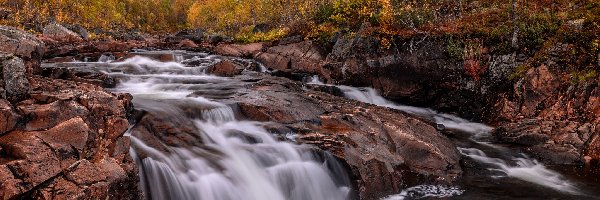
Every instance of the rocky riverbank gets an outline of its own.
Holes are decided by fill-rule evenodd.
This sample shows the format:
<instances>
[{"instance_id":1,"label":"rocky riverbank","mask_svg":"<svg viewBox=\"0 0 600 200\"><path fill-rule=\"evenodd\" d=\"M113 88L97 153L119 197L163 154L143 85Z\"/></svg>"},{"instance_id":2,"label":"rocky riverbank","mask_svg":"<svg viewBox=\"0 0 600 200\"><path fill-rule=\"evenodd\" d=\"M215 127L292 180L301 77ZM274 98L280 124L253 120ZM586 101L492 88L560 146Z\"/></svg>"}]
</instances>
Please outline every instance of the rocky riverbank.
<instances>
[{"instance_id":1,"label":"rocky riverbank","mask_svg":"<svg viewBox=\"0 0 600 200\"><path fill-rule=\"evenodd\" d=\"M42 35L36 36L8 27L0 27L2 74L0 112L0 198L9 199L32 197L40 199L95 198L139 199L144 197L139 186L138 166L129 154L130 140L123 135L129 127L138 132L137 136L153 147L168 152L167 146L202 146L203 140L194 134L194 122L147 108L134 109L131 95L109 93L104 87L114 87L119 80L86 68L87 64L61 64L62 62L123 60L143 53L129 51L133 49L183 49L193 51L210 51L227 57L207 68L209 73L233 78L233 82L215 91L197 90L193 95L214 97L234 108L236 115L249 120L271 122L269 131L275 134L297 133L296 142L314 145L335 155L349 171L357 195L363 199L378 199L418 184L453 183L462 176L461 158L456 146L430 122L403 112L346 99L337 88L324 85L305 85L301 83L306 77L317 75L327 83L373 87L387 98L407 104L432 108L497 126L494 135L497 141L515 146L546 163L596 166L600 160L600 78L594 77L573 81L573 74L561 69L561 56L569 51L569 44L557 44L546 53L550 56L539 65L525 70L518 67L532 58L526 53L492 54L483 47L476 63L486 63L485 68L452 56L445 37L423 37L402 41L402 45L385 50L366 32L352 36L339 37L330 49L319 43L296 37L272 43L232 44L222 42L223 38L210 38L193 31L185 31L169 36L140 35L122 40L90 40L83 35L57 25L49 25ZM143 54L158 61L178 61L178 57L171 53ZM241 58L254 59L261 62L271 71L270 75L255 73L265 70L258 64ZM179 109L190 112L203 110L192 105L179 104ZM189 59L188 67L200 66L202 61ZM41 60L58 65L46 68L40 68Z\"/></svg>"},{"instance_id":2,"label":"rocky riverbank","mask_svg":"<svg viewBox=\"0 0 600 200\"><path fill-rule=\"evenodd\" d=\"M424 36L396 42L401 45L382 50L381 45L376 39L368 34L368 24L354 36L339 37L332 48L328 49L312 41L299 41L289 44L284 41L272 44L228 45L217 46L214 50L217 54L252 57L262 62L268 67L277 70L274 74L298 80L307 75L318 75L328 83L348 85L373 87L388 99L411 105L426 107L494 125L500 127L494 132L500 142L520 146L537 158L549 163L576 165L598 163L600 156L597 152L600 142L600 91L598 87L600 79L594 71L581 75L565 69L565 59L575 46L567 43L557 43L537 54L547 55L533 67L526 69L522 66L539 58L525 52L516 52L505 54L494 54L490 53L494 46L479 46L477 57L465 59L454 56L448 39L442 36L430 37ZM596 68L600 65L600 54Z\"/></svg>"},{"instance_id":3,"label":"rocky riverbank","mask_svg":"<svg viewBox=\"0 0 600 200\"><path fill-rule=\"evenodd\" d=\"M117 95L106 91L95 80L85 81L85 78L73 78L69 76L51 77L40 76L41 69L39 65L46 48L43 42L28 33L13 28L1 26L0 31L0 52L5 53L0 56L2 70L2 90L0 130L0 199L19 199L23 198L50 199L95 198L139 199L137 167L129 155L129 140L123 136L129 125L129 116L132 110L131 96L124 94Z\"/></svg>"}]
</instances>

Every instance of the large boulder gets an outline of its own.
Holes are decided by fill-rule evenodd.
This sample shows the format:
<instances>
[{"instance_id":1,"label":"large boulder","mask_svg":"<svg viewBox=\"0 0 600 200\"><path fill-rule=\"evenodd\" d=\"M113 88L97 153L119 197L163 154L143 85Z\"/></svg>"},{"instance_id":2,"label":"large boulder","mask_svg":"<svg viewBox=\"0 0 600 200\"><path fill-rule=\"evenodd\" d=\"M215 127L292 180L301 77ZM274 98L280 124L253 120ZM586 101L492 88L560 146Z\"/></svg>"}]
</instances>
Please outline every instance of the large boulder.
<instances>
[{"instance_id":1,"label":"large boulder","mask_svg":"<svg viewBox=\"0 0 600 200\"><path fill-rule=\"evenodd\" d=\"M47 25L46 25L43 30L43 35L44 37L52 39L58 42L82 42L83 40L80 35L59 24L55 23L51 23Z\"/></svg>"},{"instance_id":2,"label":"large boulder","mask_svg":"<svg viewBox=\"0 0 600 200\"><path fill-rule=\"evenodd\" d=\"M240 113L251 120L278 122L284 127L273 127L274 132L285 134L290 132L297 133L296 140L301 143L312 144L329 151L346 163L358 188L355 188L362 199L379 199L388 195L400 192L404 188L425 183L452 183L462 172L459 162L460 156L451 141L426 122L399 111L355 101L312 90L305 90L300 83L283 78L268 78L252 84L232 99L238 106Z\"/></svg>"},{"instance_id":3,"label":"large boulder","mask_svg":"<svg viewBox=\"0 0 600 200\"><path fill-rule=\"evenodd\" d=\"M12 102L16 102L21 100L25 98L29 93L30 86L28 80L26 76L26 67L22 59L11 55L6 55L0 54L0 65L2 68L0 72L2 80L0 82L0 96Z\"/></svg>"},{"instance_id":4,"label":"large boulder","mask_svg":"<svg viewBox=\"0 0 600 200\"><path fill-rule=\"evenodd\" d=\"M13 27L4 26L0 26L0 53L5 53L14 55L28 60L39 59L43 56L44 52L44 44L39 40L32 35L28 33Z\"/></svg>"},{"instance_id":5,"label":"large boulder","mask_svg":"<svg viewBox=\"0 0 600 200\"><path fill-rule=\"evenodd\" d=\"M18 29L11 27L4 26L0 26L0 54L11 54L20 58L23 59L27 72L27 74L31 74L39 72L39 68L40 60L44 54L45 50L45 46L43 42L32 35L28 33Z\"/></svg>"},{"instance_id":6,"label":"large boulder","mask_svg":"<svg viewBox=\"0 0 600 200\"><path fill-rule=\"evenodd\" d=\"M324 69L325 64L325 56L319 46L311 41L303 41L305 42L295 43L287 45L281 45L270 47L266 51L255 54L256 59L264 64L269 68L293 72L298 72L312 74L321 74L326 80L330 80L329 74L328 70Z\"/></svg>"},{"instance_id":7,"label":"large boulder","mask_svg":"<svg viewBox=\"0 0 600 200\"><path fill-rule=\"evenodd\" d=\"M219 45L215 47L213 51L217 54L225 56L229 56L247 58L251 58L262 50L266 45L263 43L254 43L250 44L246 44L244 45L238 44L219 44Z\"/></svg>"},{"instance_id":8,"label":"large boulder","mask_svg":"<svg viewBox=\"0 0 600 200\"><path fill-rule=\"evenodd\" d=\"M244 67L230 60L223 60L213 65L208 68L207 68L206 72L212 74L219 76L223 76L230 77L241 74L241 73L244 69Z\"/></svg>"}]
</instances>

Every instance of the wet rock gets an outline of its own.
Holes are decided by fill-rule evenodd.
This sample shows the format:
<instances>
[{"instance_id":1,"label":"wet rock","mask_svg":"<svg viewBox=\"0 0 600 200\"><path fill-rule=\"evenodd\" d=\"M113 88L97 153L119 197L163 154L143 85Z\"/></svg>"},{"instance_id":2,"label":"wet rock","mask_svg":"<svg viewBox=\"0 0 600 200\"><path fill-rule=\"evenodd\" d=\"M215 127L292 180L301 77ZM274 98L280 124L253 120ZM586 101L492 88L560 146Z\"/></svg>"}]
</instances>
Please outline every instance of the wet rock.
<instances>
[{"instance_id":1,"label":"wet rock","mask_svg":"<svg viewBox=\"0 0 600 200\"><path fill-rule=\"evenodd\" d=\"M516 123L509 123L501 126L494 130L493 135L501 142L512 144L516 144L524 146L526 151L535 157L549 163L556 164L579 164L583 162L583 156L587 148L586 141L590 141L593 131L593 125L589 123L582 123L570 121L557 121L542 119L530 119L526 120L522 120Z\"/></svg>"},{"instance_id":2,"label":"wet rock","mask_svg":"<svg viewBox=\"0 0 600 200\"><path fill-rule=\"evenodd\" d=\"M26 67L22 59L15 57L11 55L4 55L0 54L0 64L2 67L1 75L2 74L2 83L0 83L0 86L3 86L3 93L1 96L12 102L17 102L26 98L29 93L30 86L27 78L26 77Z\"/></svg>"},{"instance_id":3,"label":"wet rock","mask_svg":"<svg viewBox=\"0 0 600 200\"><path fill-rule=\"evenodd\" d=\"M550 139L548 135L545 135L551 130L542 130L542 128L539 121L532 120L532 121L516 124L510 124L502 126L494 130L493 134L499 141L514 144L526 145L531 146L545 143L547 141ZM547 126L543 128L548 128Z\"/></svg>"},{"instance_id":4,"label":"wet rock","mask_svg":"<svg viewBox=\"0 0 600 200\"><path fill-rule=\"evenodd\" d=\"M133 136L134 136L148 145L163 152L169 152L171 147L202 146L202 139L198 133L193 121L189 118L185 116L174 115L173 113L181 113L172 111L192 110L189 112L200 113L202 108L195 107L195 104L175 106L171 104L156 102L149 102L144 105L152 105L152 107L137 107L141 112L136 124L132 129ZM141 158L147 157L142 150L136 150L137 154Z\"/></svg>"},{"instance_id":5,"label":"wet rock","mask_svg":"<svg viewBox=\"0 0 600 200\"><path fill-rule=\"evenodd\" d=\"M358 185L357 191L363 199L378 199L397 192L410 185L427 183L451 183L461 172L459 161L460 157L454 145L442 134L429 124L398 111L358 102L312 90L304 90L301 84L282 78L268 78L254 84L246 90L241 91L242 95L234 97L233 101L237 102L241 113L249 119L261 121L272 121L281 123L298 135L296 140L301 143L312 144L329 151L349 165L354 180Z\"/></svg>"},{"instance_id":6,"label":"wet rock","mask_svg":"<svg viewBox=\"0 0 600 200\"><path fill-rule=\"evenodd\" d=\"M230 60L224 60L220 62L219 62L208 68L207 68L206 72L212 74L219 76L225 76L230 77L241 74L241 73L244 69L244 67L239 65L236 63Z\"/></svg>"},{"instance_id":7,"label":"wet rock","mask_svg":"<svg viewBox=\"0 0 600 200\"><path fill-rule=\"evenodd\" d=\"M80 36L80 35L59 24L55 23L51 23L47 25L46 25L43 30L43 36L54 40L58 42L82 42L83 40Z\"/></svg>"}]
</instances>

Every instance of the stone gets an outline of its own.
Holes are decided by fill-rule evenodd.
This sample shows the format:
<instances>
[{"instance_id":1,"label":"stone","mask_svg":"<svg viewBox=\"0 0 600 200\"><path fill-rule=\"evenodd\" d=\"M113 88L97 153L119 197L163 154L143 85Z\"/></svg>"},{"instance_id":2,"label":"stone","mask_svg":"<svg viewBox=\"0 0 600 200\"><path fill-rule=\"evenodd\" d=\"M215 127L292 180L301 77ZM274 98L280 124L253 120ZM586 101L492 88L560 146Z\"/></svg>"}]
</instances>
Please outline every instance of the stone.
<instances>
[{"instance_id":1,"label":"stone","mask_svg":"<svg viewBox=\"0 0 600 200\"><path fill-rule=\"evenodd\" d=\"M139 199L141 195L138 187L137 166L131 159L128 151L130 143L122 136L129 126L127 118L131 108L131 96L110 94L96 85L68 80L52 79L36 76L30 78L33 95L29 99L19 102L16 106L25 116L18 119L24 126L15 128L0 136L0 184L0 199L18 198L22 196L51 199L94 198ZM1 100L0 105L0 114L10 113L10 107L7 101Z\"/></svg>"},{"instance_id":2,"label":"stone","mask_svg":"<svg viewBox=\"0 0 600 200\"><path fill-rule=\"evenodd\" d=\"M196 43L191 40L187 39L185 39L181 41L178 45L178 47L183 48L197 48L199 47Z\"/></svg>"},{"instance_id":3,"label":"stone","mask_svg":"<svg viewBox=\"0 0 600 200\"><path fill-rule=\"evenodd\" d=\"M217 54L225 56L229 56L247 58L251 58L262 50L266 45L263 43L254 43L250 44L246 44L244 45L236 44L219 44L219 45L215 47L213 51Z\"/></svg>"},{"instance_id":4,"label":"stone","mask_svg":"<svg viewBox=\"0 0 600 200\"><path fill-rule=\"evenodd\" d=\"M1 95L11 102L17 102L26 98L29 93L30 85L28 80L26 76L27 70L25 65L22 59L9 55L0 55L0 65L3 67L1 72L3 80L2 86L3 86L5 94Z\"/></svg>"},{"instance_id":5,"label":"stone","mask_svg":"<svg viewBox=\"0 0 600 200\"><path fill-rule=\"evenodd\" d=\"M16 126L21 117L21 116L16 113L9 102L3 99L0 99L0 135L13 130Z\"/></svg>"},{"instance_id":6,"label":"stone","mask_svg":"<svg viewBox=\"0 0 600 200\"><path fill-rule=\"evenodd\" d=\"M82 42L83 40L80 36L80 35L59 24L55 23L51 23L47 25L46 25L43 30L43 36L49 38L50 38L58 42Z\"/></svg>"},{"instance_id":7,"label":"stone","mask_svg":"<svg viewBox=\"0 0 600 200\"><path fill-rule=\"evenodd\" d=\"M44 43L38 39L34 36L26 32L12 27L4 26L0 26L0 53L11 54L22 58L27 60L34 59L39 59L43 56L44 52Z\"/></svg>"},{"instance_id":8,"label":"stone","mask_svg":"<svg viewBox=\"0 0 600 200\"><path fill-rule=\"evenodd\" d=\"M287 70L293 72L298 72L310 74L318 74L325 79L330 80L328 71L324 69L325 62L324 64L325 57L317 45L310 41L305 41L303 42L286 45L282 45L271 47L266 50L255 55L255 58L269 68L280 70Z\"/></svg>"},{"instance_id":9,"label":"stone","mask_svg":"<svg viewBox=\"0 0 600 200\"><path fill-rule=\"evenodd\" d=\"M206 72L212 74L219 76L223 76L230 77L241 74L241 73L244 69L243 67L234 62L230 60L224 60L219 62L208 68L207 68Z\"/></svg>"},{"instance_id":10,"label":"stone","mask_svg":"<svg viewBox=\"0 0 600 200\"><path fill-rule=\"evenodd\" d=\"M87 30L87 29L82 26L78 24L73 25L69 24L61 24L61 25L74 32L78 34L82 39L87 40L89 39L89 34Z\"/></svg>"},{"instance_id":11,"label":"stone","mask_svg":"<svg viewBox=\"0 0 600 200\"><path fill-rule=\"evenodd\" d=\"M188 29L186 30L182 30L175 34L176 37L181 37L192 41L196 43L200 43L203 42L204 38L204 31L201 29L197 29L191 30L193 29Z\"/></svg>"},{"instance_id":12,"label":"stone","mask_svg":"<svg viewBox=\"0 0 600 200\"><path fill-rule=\"evenodd\" d=\"M31 119L25 124L25 129L30 131L37 130L45 130L55 126L59 123L63 121L68 120L75 117L84 117L90 114L90 112L86 107L75 101L69 100L59 100L46 104L35 104L19 105L18 108L23 114L26 118Z\"/></svg>"},{"instance_id":13,"label":"stone","mask_svg":"<svg viewBox=\"0 0 600 200\"><path fill-rule=\"evenodd\" d=\"M209 35L208 38L207 42L210 44L215 45L216 45L224 41L224 38L222 36L218 35Z\"/></svg>"}]
</instances>

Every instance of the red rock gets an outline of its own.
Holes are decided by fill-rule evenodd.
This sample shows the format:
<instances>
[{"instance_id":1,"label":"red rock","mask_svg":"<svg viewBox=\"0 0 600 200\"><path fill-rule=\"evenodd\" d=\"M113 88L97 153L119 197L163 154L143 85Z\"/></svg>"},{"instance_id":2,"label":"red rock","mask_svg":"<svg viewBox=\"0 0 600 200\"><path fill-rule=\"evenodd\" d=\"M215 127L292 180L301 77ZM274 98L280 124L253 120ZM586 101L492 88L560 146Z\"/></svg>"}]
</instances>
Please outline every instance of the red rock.
<instances>
[{"instance_id":1,"label":"red rock","mask_svg":"<svg viewBox=\"0 0 600 200\"><path fill-rule=\"evenodd\" d=\"M443 135L430 125L420 120L390 109L362 103L311 90L303 90L301 86L282 78L269 78L256 83L242 94L233 98L239 104L240 112L250 120L272 121L284 124L290 129L299 130L297 142L316 145L321 149L329 151L348 164L352 175L357 183L360 197L366 199L376 199L398 192L407 186L433 180L442 183L450 183L461 174L460 157L454 145Z\"/></svg>"},{"instance_id":2,"label":"red rock","mask_svg":"<svg viewBox=\"0 0 600 200\"><path fill-rule=\"evenodd\" d=\"M198 48L199 46L194 42L188 39L185 39L181 41L178 45L178 47L183 48Z\"/></svg>"},{"instance_id":3,"label":"red rock","mask_svg":"<svg viewBox=\"0 0 600 200\"><path fill-rule=\"evenodd\" d=\"M242 70L243 72L243 67L229 60L224 60L206 69L207 73L213 74L219 76L225 76L230 77L241 74Z\"/></svg>"},{"instance_id":4,"label":"red rock","mask_svg":"<svg viewBox=\"0 0 600 200\"><path fill-rule=\"evenodd\" d=\"M276 46L268 48L265 52L261 52L255 55L255 58L266 65L267 67L280 70L290 70L294 72L298 72L314 74L319 74L327 79L329 72L322 67L325 65L325 56L321 52L317 46L310 41L306 41L304 42L296 43L285 45Z\"/></svg>"},{"instance_id":5,"label":"red rock","mask_svg":"<svg viewBox=\"0 0 600 200\"><path fill-rule=\"evenodd\" d=\"M10 104L11 103L5 100L1 99L0 100L0 135L14 129L20 117L12 108Z\"/></svg>"},{"instance_id":6,"label":"red rock","mask_svg":"<svg viewBox=\"0 0 600 200\"><path fill-rule=\"evenodd\" d=\"M91 131L88 126L81 117L76 117L65 121L46 131L41 132L38 136L39 138L44 140L48 145L52 146L54 150L63 149L68 150L74 148L79 152L73 152L78 155L83 156L87 141L89 132Z\"/></svg>"},{"instance_id":7,"label":"red rock","mask_svg":"<svg viewBox=\"0 0 600 200\"><path fill-rule=\"evenodd\" d=\"M47 104L39 104L19 105L18 108L24 115L26 117L30 119L26 124L25 129L28 130L45 130L49 128L53 127L59 123L70 119L74 117L84 117L89 114L89 110L82 105L74 101L65 101L60 100Z\"/></svg>"},{"instance_id":8,"label":"red rock","mask_svg":"<svg viewBox=\"0 0 600 200\"><path fill-rule=\"evenodd\" d=\"M252 57L261 51L266 45L263 43L254 43L250 44L243 45L237 44L220 44L216 47L214 48L214 52L217 54L226 56L241 57L246 57L250 58Z\"/></svg>"},{"instance_id":9,"label":"red rock","mask_svg":"<svg viewBox=\"0 0 600 200\"><path fill-rule=\"evenodd\" d=\"M36 38L32 35L24 31L11 27L4 26L0 26L0 53L4 53L13 54L22 58L26 60L36 59L40 59L44 53L44 43Z\"/></svg>"}]
</instances>

